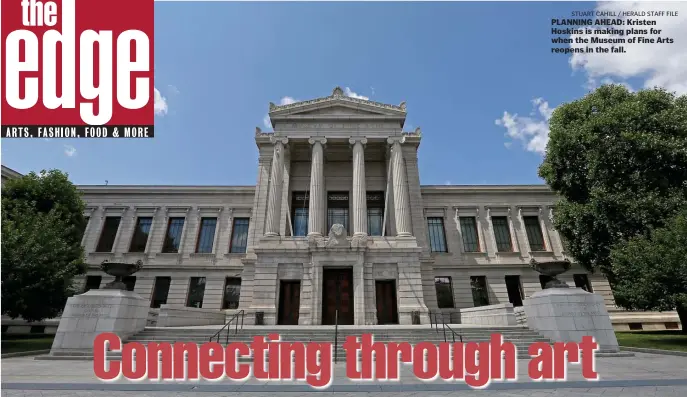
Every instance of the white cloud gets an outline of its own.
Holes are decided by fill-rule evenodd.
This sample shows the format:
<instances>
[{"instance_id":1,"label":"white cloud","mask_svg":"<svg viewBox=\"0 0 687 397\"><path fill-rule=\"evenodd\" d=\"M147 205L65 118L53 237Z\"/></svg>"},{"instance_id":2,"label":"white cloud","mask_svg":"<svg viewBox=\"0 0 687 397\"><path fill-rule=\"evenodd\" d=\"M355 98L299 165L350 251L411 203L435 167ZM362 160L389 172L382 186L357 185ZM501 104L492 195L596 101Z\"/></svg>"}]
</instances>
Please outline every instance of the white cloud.
<instances>
[{"instance_id":1,"label":"white cloud","mask_svg":"<svg viewBox=\"0 0 687 397\"><path fill-rule=\"evenodd\" d=\"M446 180L444 184L447 185L451 185L451 181L447 180Z\"/></svg>"},{"instance_id":2,"label":"white cloud","mask_svg":"<svg viewBox=\"0 0 687 397\"><path fill-rule=\"evenodd\" d=\"M601 11L617 11L617 10L642 12L653 11L676 11L679 16L645 17L633 17L629 19L648 19L657 21L655 26L629 26L625 25L613 27L626 33L626 29L654 29L661 30L660 34L620 35L570 35L574 40L578 37L589 39L594 36L609 38L625 38L641 36L655 38L672 38L674 43L598 44L571 44L572 48L597 47L624 46L626 53L575 53L570 59L570 65L575 70L583 70L595 87L607 81L622 83L631 78L642 78L644 88L662 87L680 94L687 94L687 40L683 39L687 36L687 2L634 2L622 3L622 7L616 2L600 2L595 9Z\"/></svg>"},{"instance_id":3,"label":"white cloud","mask_svg":"<svg viewBox=\"0 0 687 397\"><path fill-rule=\"evenodd\" d=\"M344 92L345 95L352 98L360 99L365 100L369 100L369 97L357 94L357 93L352 91L349 87L345 87Z\"/></svg>"},{"instance_id":4,"label":"white cloud","mask_svg":"<svg viewBox=\"0 0 687 397\"><path fill-rule=\"evenodd\" d=\"M576 53L571 56L569 63L572 69L581 71L587 75L586 89L593 90L604 84L621 84L634 92L633 87L628 83L629 79L641 81L642 88L662 87L678 94L687 94L687 39L687 2L643 2L636 1L620 4L616 2L601 2L597 4L596 11L634 11L638 13L652 11L675 11L679 16L646 17L638 16L631 19L648 19L657 21L655 26L635 26L619 25L610 27L618 30L623 29L623 35L597 35L593 34L571 35L573 43L569 45L573 48L624 46L626 53ZM532 117L523 117L507 112L495 123L506 128L508 138L522 141L526 150L543 154L548 140L548 121L553 110L542 98L533 100L535 110ZM593 36L608 38L625 38L642 36L654 38L672 38L674 43L610 44L590 44ZM662 30L659 34L626 35L628 28ZM587 39L590 43L576 43L578 36ZM506 147L510 147L513 142L505 142Z\"/></svg>"},{"instance_id":5,"label":"white cloud","mask_svg":"<svg viewBox=\"0 0 687 397\"><path fill-rule=\"evenodd\" d=\"M162 116L166 115L168 110L167 99L161 95L160 91L156 88L154 88L154 103L155 115Z\"/></svg>"},{"instance_id":6,"label":"white cloud","mask_svg":"<svg viewBox=\"0 0 687 397\"><path fill-rule=\"evenodd\" d=\"M496 125L502 126L507 129L506 136L513 140L521 141L525 150L541 154L545 153L549 132L549 127L548 122L552 114L554 109L549 106L548 102L541 98L532 99L533 110L529 117L512 114L506 111L501 118L495 121ZM505 147L510 147L512 142L507 142Z\"/></svg>"},{"instance_id":7,"label":"white cloud","mask_svg":"<svg viewBox=\"0 0 687 397\"><path fill-rule=\"evenodd\" d=\"M75 156L77 154L77 150L73 146L64 144L64 152L66 156L71 157Z\"/></svg>"},{"instance_id":8,"label":"white cloud","mask_svg":"<svg viewBox=\"0 0 687 397\"><path fill-rule=\"evenodd\" d=\"M263 124L265 128L269 129L273 128L272 127L269 115L267 114L266 114L263 119Z\"/></svg>"}]
</instances>

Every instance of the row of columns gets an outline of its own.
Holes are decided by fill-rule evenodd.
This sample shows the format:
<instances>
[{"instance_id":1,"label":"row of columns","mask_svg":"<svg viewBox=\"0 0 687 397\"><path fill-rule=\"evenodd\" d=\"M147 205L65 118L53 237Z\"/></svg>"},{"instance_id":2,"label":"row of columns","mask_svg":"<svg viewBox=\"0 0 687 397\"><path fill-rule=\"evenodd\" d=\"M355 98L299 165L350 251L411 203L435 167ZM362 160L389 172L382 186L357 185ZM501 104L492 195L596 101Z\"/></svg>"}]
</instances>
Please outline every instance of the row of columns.
<instances>
[{"instance_id":1,"label":"row of columns","mask_svg":"<svg viewBox=\"0 0 687 397\"><path fill-rule=\"evenodd\" d=\"M321 137L313 137L308 141L312 148L309 202L308 236L321 237L325 234L326 223L325 219L326 196L324 176L324 148L328 139ZM401 145L404 141L403 137L388 138L387 142L391 147L391 166L392 170L394 206L397 237L408 237L412 236L406 174ZM285 150L289 138L281 137L271 137L274 147L264 236L278 236L281 216ZM353 149L352 219L353 223L353 236L367 236L367 216L364 149L367 142L366 138L356 137L348 139Z\"/></svg>"}]
</instances>

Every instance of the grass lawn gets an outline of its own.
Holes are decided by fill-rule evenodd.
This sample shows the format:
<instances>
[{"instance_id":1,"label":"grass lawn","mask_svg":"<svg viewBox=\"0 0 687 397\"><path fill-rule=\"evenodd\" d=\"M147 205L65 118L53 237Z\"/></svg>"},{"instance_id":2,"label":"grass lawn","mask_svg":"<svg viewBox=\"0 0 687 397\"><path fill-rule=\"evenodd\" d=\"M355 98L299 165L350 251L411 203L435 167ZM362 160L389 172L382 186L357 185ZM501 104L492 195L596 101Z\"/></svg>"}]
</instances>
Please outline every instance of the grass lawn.
<instances>
[{"instance_id":1,"label":"grass lawn","mask_svg":"<svg viewBox=\"0 0 687 397\"><path fill-rule=\"evenodd\" d=\"M1 343L1 353L9 353L49 349L51 348L54 336L45 336L41 335L40 337L36 337L2 336Z\"/></svg>"},{"instance_id":2,"label":"grass lawn","mask_svg":"<svg viewBox=\"0 0 687 397\"><path fill-rule=\"evenodd\" d=\"M616 332L617 339L620 346L657 349L668 350L683 351L687 352L687 335L678 330L670 330L666 331L653 331L631 332Z\"/></svg>"}]
</instances>

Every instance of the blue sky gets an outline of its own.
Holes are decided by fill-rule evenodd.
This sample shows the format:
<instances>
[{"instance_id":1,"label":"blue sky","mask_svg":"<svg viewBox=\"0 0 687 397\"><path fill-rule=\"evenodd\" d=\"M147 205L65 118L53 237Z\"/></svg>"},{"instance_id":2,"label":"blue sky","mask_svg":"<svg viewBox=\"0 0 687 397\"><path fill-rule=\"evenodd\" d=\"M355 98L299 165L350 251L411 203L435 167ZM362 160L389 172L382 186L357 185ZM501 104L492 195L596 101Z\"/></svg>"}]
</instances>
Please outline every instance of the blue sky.
<instances>
[{"instance_id":1,"label":"blue sky","mask_svg":"<svg viewBox=\"0 0 687 397\"><path fill-rule=\"evenodd\" d=\"M156 138L148 140L2 140L2 164L21 172L51 168L64 169L77 184L125 184L252 185L256 180L257 152L253 138L255 127L262 125L270 101L278 103L285 97L303 100L329 95L336 85L376 101L397 104L406 100L408 108L407 130L420 126L424 135L419 155L421 184L517 184L542 183L537 174L548 131L546 120L554 106L584 96L594 84L610 81L622 82L636 88L657 81L676 90L687 89L687 76L656 61L652 50L685 56L684 43L661 50L641 49L623 58L605 56L582 59L551 53L551 18L569 17L571 11L604 6L593 3L267 3L156 3L155 52L156 84L167 110L156 117ZM635 68L626 65L636 58L650 64ZM677 23L672 32L686 32Z\"/></svg>"}]
</instances>

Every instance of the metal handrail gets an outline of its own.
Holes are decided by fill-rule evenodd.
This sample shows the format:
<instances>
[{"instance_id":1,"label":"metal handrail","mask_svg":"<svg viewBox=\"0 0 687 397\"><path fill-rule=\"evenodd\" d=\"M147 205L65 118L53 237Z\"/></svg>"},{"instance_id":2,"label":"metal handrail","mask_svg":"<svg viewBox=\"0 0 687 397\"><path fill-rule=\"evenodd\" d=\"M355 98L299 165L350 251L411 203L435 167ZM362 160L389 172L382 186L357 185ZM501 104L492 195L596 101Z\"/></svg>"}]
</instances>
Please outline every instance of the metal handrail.
<instances>
[{"instance_id":1,"label":"metal handrail","mask_svg":"<svg viewBox=\"0 0 687 397\"><path fill-rule=\"evenodd\" d=\"M437 333L439 332L438 325L440 324L438 318L441 317L441 324L446 323L445 319L448 314L449 319L449 323L452 323L453 315L460 312L450 311L452 312L439 311L437 312L429 311L430 323L430 327L434 329L435 328Z\"/></svg>"},{"instance_id":2,"label":"metal handrail","mask_svg":"<svg viewBox=\"0 0 687 397\"><path fill-rule=\"evenodd\" d=\"M220 335L223 330L227 329L226 338L225 344L229 344L229 340L230 328L228 328L235 319L236 321L235 326L235 330L234 334L238 333L238 317L240 314L241 322L241 330L243 327L245 312L243 309L233 315L225 325L210 338L210 342L211 341L216 338L217 343L221 342L220 341Z\"/></svg>"},{"instance_id":3,"label":"metal handrail","mask_svg":"<svg viewBox=\"0 0 687 397\"><path fill-rule=\"evenodd\" d=\"M338 362L338 310L339 309L335 310L335 326L334 345L334 363Z\"/></svg>"},{"instance_id":4,"label":"metal handrail","mask_svg":"<svg viewBox=\"0 0 687 397\"><path fill-rule=\"evenodd\" d=\"M456 336L457 334L461 343L463 342L462 334L457 332L447 324L443 322L444 341L447 342L446 332L446 328L447 328L451 331L453 343L457 342L456 341Z\"/></svg>"},{"instance_id":5,"label":"metal handrail","mask_svg":"<svg viewBox=\"0 0 687 397\"><path fill-rule=\"evenodd\" d=\"M448 339L446 333L446 328L448 328L451 333L452 339L455 344L456 339L456 335L458 336L461 343L463 342L462 334L456 331L445 322L444 312L438 312L440 313L429 311L430 323L430 328L435 329L436 333L439 334L439 322L436 317L441 314L442 331L443 331L444 340L446 343ZM449 317L452 319L452 312Z\"/></svg>"}]
</instances>

